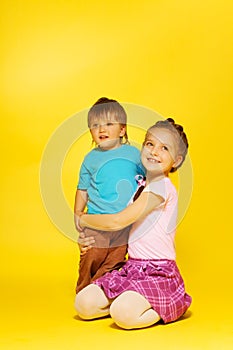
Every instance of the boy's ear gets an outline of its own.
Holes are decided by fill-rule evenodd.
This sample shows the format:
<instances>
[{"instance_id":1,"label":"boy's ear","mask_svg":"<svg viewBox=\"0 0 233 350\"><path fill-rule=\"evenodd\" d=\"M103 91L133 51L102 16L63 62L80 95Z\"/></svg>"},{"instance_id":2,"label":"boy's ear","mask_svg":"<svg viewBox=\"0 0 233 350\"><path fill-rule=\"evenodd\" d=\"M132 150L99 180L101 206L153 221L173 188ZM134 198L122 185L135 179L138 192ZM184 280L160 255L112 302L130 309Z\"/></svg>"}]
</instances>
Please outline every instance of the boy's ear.
<instances>
[{"instance_id":1,"label":"boy's ear","mask_svg":"<svg viewBox=\"0 0 233 350\"><path fill-rule=\"evenodd\" d=\"M181 164L183 160L183 156L179 155L179 157L178 155L173 165L174 168L176 168Z\"/></svg>"},{"instance_id":2,"label":"boy's ear","mask_svg":"<svg viewBox=\"0 0 233 350\"><path fill-rule=\"evenodd\" d=\"M123 137L125 135L126 131L126 126L125 125L121 125L120 136L121 137Z\"/></svg>"}]
</instances>

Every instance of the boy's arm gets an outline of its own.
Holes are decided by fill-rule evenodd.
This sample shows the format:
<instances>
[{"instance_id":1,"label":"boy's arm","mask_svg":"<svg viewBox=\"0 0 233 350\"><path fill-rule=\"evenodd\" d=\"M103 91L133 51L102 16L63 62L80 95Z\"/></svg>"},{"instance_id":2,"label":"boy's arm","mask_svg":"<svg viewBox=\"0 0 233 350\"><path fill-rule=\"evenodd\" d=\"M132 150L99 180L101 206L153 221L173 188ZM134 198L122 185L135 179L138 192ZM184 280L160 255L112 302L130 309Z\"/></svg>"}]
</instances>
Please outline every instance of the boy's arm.
<instances>
[{"instance_id":1,"label":"boy's arm","mask_svg":"<svg viewBox=\"0 0 233 350\"><path fill-rule=\"evenodd\" d=\"M85 215L85 214L80 217L80 227L88 227L101 230L108 231L113 231L121 229L146 216L153 210L157 207L164 202L164 198L151 192L143 192L138 198L137 200L120 212L115 214L105 214Z\"/></svg>"},{"instance_id":2,"label":"boy's arm","mask_svg":"<svg viewBox=\"0 0 233 350\"><path fill-rule=\"evenodd\" d=\"M88 197L87 191L86 190L82 190L78 189L76 191L74 207L74 219L76 228L78 231L82 231L82 229L79 224L79 216L83 213L87 203Z\"/></svg>"}]
</instances>

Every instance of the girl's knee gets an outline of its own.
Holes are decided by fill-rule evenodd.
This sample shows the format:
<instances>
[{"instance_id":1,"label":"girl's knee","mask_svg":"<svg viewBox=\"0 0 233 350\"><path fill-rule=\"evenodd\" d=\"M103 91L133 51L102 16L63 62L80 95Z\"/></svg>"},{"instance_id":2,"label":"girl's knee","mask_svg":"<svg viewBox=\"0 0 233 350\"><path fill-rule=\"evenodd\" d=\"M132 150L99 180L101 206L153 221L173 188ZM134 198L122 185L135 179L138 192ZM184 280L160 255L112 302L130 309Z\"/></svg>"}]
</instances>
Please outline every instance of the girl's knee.
<instances>
[{"instance_id":1,"label":"girl's knee","mask_svg":"<svg viewBox=\"0 0 233 350\"><path fill-rule=\"evenodd\" d=\"M92 309L92 305L93 301L91 297L89 285L83 289L78 293L77 294L75 298L75 302L74 306L79 316L84 319L89 319L91 315Z\"/></svg>"},{"instance_id":2,"label":"girl's knee","mask_svg":"<svg viewBox=\"0 0 233 350\"><path fill-rule=\"evenodd\" d=\"M123 293L118 297L114 300L110 308L110 314L116 324L122 328L127 329L142 328L147 327L157 322L160 318L158 314L152 309L150 303L141 295L136 292L132 291L128 291Z\"/></svg>"},{"instance_id":3,"label":"girl's knee","mask_svg":"<svg viewBox=\"0 0 233 350\"><path fill-rule=\"evenodd\" d=\"M94 284L90 284L79 292L76 296L75 298L75 302L74 306L78 314L82 319L86 319L86 320L95 318L103 316L108 314L108 307L109 303L108 300L103 292L98 286Z\"/></svg>"},{"instance_id":4,"label":"girl's knee","mask_svg":"<svg viewBox=\"0 0 233 350\"><path fill-rule=\"evenodd\" d=\"M132 304L128 303L127 298L124 297L124 295L120 295L119 297L114 300L110 307L110 314L115 323L122 328L126 329L130 329L134 327L135 321L135 317L134 313L132 309Z\"/></svg>"}]
</instances>

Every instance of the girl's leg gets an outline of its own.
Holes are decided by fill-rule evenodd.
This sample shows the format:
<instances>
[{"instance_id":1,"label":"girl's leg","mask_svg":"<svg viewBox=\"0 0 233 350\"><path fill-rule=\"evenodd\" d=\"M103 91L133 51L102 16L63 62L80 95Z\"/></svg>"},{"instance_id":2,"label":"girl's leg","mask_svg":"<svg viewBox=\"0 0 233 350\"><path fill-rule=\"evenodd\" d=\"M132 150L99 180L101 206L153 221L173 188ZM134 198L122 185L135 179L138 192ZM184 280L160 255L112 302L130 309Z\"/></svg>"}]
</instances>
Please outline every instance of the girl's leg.
<instances>
[{"instance_id":1,"label":"girl's leg","mask_svg":"<svg viewBox=\"0 0 233 350\"><path fill-rule=\"evenodd\" d=\"M110 302L106 296L101 288L94 284L90 284L83 289L76 295L75 302L75 308L79 316L83 319L90 319L99 318L104 316L109 315Z\"/></svg>"},{"instance_id":2,"label":"girl's leg","mask_svg":"<svg viewBox=\"0 0 233 350\"><path fill-rule=\"evenodd\" d=\"M145 297L138 293L134 291L128 291L124 292L112 302L110 309L110 314L113 319L117 325L124 329L143 328L152 325L160 320L160 316L152 309L150 304Z\"/></svg>"}]
</instances>

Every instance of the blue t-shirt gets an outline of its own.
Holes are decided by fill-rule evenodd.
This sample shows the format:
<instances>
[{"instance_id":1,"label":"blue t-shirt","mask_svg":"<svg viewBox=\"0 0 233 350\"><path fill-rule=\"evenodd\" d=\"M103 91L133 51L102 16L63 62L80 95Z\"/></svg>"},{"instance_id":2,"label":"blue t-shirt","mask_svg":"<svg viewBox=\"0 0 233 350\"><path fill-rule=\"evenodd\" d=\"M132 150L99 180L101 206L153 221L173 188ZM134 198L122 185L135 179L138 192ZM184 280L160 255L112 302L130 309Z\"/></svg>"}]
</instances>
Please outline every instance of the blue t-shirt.
<instances>
[{"instance_id":1,"label":"blue t-shirt","mask_svg":"<svg viewBox=\"0 0 233 350\"><path fill-rule=\"evenodd\" d=\"M87 205L88 213L91 214L115 213L120 211L125 208L137 188L137 183L135 177L138 173L144 175L144 168L141 163L140 152L136 147L128 145L121 145L121 146L112 150L103 150L100 148L96 148L87 154L81 166L79 177L79 182L77 188L81 190L86 190L88 194L88 201Z\"/></svg>"}]
</instances>

